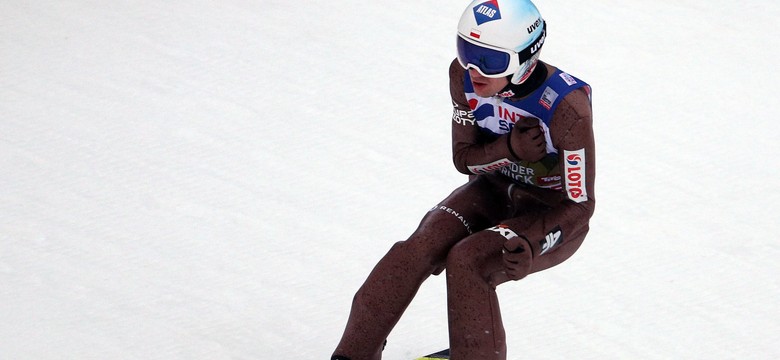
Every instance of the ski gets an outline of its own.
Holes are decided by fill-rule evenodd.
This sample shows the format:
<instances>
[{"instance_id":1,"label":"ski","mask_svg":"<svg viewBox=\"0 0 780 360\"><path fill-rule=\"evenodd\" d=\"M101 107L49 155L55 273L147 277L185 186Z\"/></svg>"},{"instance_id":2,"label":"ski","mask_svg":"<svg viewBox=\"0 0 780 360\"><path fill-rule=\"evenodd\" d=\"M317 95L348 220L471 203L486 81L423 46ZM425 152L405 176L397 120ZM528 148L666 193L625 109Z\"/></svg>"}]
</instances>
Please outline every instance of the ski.
<instances>
[{"instance_id":1,"label":"ski","mask_svg":"<svg viewBox=\"0 0 780 360\"><path fill-rule=\"evenodd\" d=\"M415 359L416 360L432 360L449 359L449 349L446 349L441 351L431 354Z\"/></svg>"}]
</instances>

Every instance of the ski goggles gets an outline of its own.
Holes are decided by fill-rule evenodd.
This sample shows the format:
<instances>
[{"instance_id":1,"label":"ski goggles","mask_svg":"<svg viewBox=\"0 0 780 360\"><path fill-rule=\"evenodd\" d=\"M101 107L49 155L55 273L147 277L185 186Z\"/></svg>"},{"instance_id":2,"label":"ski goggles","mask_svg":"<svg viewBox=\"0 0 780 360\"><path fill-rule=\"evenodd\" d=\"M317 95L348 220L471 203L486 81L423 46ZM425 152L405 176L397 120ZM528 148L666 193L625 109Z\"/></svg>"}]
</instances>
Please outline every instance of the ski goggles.
<instances>
[{"instance_id":1,"label":"ski goggles","mask_svg":"<svg viewBox=\"0 0 780 360\"><path fill-rule=\"evenodd\" d=\"M483 76L491 78L499 78L514 74L523 66L525 62L532 58L544 42L546 34L546 21L545 23L542 32L538 39L526 48L519 52L514 51L479 43L472 40L460 34L457 37L457 57L461 66L466 69L473 68L479 72Z\"/></svg>"}]
</instances>

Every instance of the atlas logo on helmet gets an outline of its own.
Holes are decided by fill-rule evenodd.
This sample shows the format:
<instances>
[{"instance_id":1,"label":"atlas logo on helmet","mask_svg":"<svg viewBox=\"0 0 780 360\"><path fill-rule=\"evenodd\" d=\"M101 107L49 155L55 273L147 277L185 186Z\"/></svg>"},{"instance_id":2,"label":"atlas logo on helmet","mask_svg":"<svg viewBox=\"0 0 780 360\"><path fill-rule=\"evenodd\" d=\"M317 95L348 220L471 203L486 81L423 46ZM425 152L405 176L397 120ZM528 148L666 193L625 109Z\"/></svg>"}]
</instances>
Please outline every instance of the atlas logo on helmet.
<instances>
[{"instance_id":1,"label":"atlas logo on helmet","mask_svg":"<svg viewBox=\"0 0 780 360\"><path fill-rule=\"evenodd\" d=\"M501 19L501 15L497 0L491 0L478 5L473 8L475 19L478 25L491 21Z\"/></svg>"}]
</instances>

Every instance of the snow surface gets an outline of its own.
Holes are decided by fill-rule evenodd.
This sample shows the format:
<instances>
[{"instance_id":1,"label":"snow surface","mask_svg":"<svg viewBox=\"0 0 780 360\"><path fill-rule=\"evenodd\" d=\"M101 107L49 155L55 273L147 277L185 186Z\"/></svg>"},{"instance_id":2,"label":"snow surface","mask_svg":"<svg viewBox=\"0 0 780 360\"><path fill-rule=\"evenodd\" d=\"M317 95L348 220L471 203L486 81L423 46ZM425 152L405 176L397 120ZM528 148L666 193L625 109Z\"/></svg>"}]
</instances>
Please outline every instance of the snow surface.
<instances>
[{"instance_id":1,"label":"snow surface","mask_svg":"<svg viewBox=\"0 0 780 360\"><path fill-rule=\"evenodd\" d=\"M0 359L327 359L342 333L353 293L393 242L407 238L425 212L466 179L451 164L447 67L453 57L455 27L466 1L372 1L342 0L300 3L285 1L5 1L0 9ZM579 252L563 265L499 288L512 359L780 359L780 248L777 114L777 20L780 8L777 1L537 1L550 27L542 58L593 84L598 157L597 206L590 235ZM444 277L431 277L389 338L385 359L407 359L447 346Z\"/></svg>"}]
</instances>

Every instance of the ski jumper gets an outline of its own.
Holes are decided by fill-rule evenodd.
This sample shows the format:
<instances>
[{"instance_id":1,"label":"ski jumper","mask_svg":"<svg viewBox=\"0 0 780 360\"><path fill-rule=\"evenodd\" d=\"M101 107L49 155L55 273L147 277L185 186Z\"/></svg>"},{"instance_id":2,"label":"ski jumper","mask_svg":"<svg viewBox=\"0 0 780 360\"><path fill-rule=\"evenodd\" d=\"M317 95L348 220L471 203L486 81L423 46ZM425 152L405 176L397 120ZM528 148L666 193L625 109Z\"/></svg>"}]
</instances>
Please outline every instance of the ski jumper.
<instances>
[{"instance_id":1,"label":"ski jumper","mask_svg":"<svg viewBox=\"0 0 780 360\"><path fill-rule=\"evenodd\" d=\"M571 256L584 240L594 208L595 156L589 86L580 80L541 62L537 66L547 66L547 78L539 88L523 98L480 97L473 93L468 73L454 60L450 67L450 89L453 103L452 128L453 162L458 171L469 175L468 182L456 189L426 214L416 230L407 240L397 242L377 264L355 295L345 332L333 355L354 360L380 360L384 342L425 279L446 269L447 297L451 354L453 359L506 359L505 335L495 288L500 284L559 264ZM539 161L531 162L516 158L508 146L508 137L514 126L540 126L544 133L547 155ZM507 279L502 250L507 241L519 238L526 239L531 251L527 271L517 278ZM527 314L528 305L512 304L511 312L515 317Z\"/></svg>"}]
</instances>

